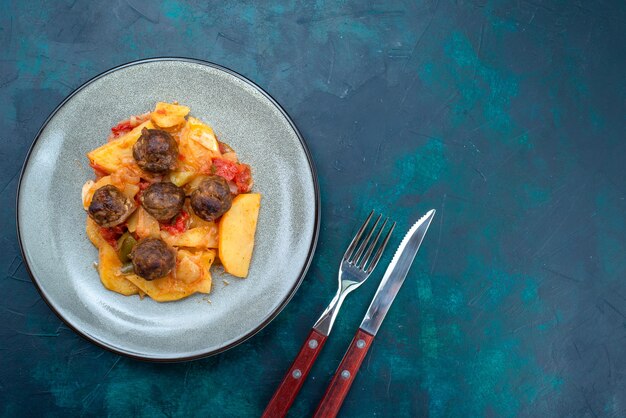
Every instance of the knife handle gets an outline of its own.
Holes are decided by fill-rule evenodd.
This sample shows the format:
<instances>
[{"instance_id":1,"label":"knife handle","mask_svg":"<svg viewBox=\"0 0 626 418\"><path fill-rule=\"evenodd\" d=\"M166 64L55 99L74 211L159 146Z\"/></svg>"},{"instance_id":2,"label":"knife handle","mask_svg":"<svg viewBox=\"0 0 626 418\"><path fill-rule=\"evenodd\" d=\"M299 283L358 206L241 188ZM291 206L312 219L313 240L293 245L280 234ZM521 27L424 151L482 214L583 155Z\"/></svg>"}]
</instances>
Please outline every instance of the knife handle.
<instances>
[{"instance_id":1,"label":"knife handle","mask_svg":"<svg viewBox=\"0 0 626 418\"><path fill-rule=\"evenodd\" d=\"M373 336L359 328L331 381L323 398L315 411L314 418L336 417L339 411L364 358L365 357L374 338Z\"/></svg>"},{"instance_id":2,"label":"knife handle","mask_svg":"<svg viewBox=\"0 0 626 418\"><path fill-rule=\"evenodd\" d=\"M278 388L271 399L262 416L264 418L284 417L294 401L325 342L328 337L312 329L296 358L287 372Z\"/></svg>"}]
</instances>

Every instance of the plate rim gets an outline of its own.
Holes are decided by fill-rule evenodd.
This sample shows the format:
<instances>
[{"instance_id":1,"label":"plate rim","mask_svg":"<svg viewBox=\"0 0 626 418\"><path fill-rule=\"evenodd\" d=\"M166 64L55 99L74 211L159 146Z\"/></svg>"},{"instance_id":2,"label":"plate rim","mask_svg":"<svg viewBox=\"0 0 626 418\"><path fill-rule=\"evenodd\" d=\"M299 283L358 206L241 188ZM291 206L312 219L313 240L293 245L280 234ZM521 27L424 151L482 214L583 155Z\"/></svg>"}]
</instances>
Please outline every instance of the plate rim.
<instances>
[{"instance_id":1,"label":"plate rim","mask_svg":"<svg viewBox=\"0 0 626 418\"><path fill-rule=\"evenodd\" d=\"M305 277L312 262L319 236L321 212L321 203L319 183L316 167L306 141L290 116L282 106L266 91L254 82L236 71L210 61L195 58L174 56L163 56L140 59L115 66L96 75L81 84L70 93L59 103L45 120L37 132L27 152L21 168L16 191L16 221L17 235L20 252L25 267L40 296L57 317L74 332L87 341L110 352L127 357L147 362L170 363L190 361L208 357L224 352L246 341L258 333L276 318L291 300L299 288ZM313 183L315 199L314 229L306 259L297 279L287 295L273 311L255 328L229 344L216 349L189 356L169 357L160 357L144 356L105 344L85 332L80 330L62 316L44 294L37 279L33 274L26 256L19 223L20 215L19 207L21 186L24 174L34 148L48 124L63 106L78 93L94 82L112 73L125 68L152 62L163 62L163 61L186 62L210 67L234 76L259 92L275 106L287 121L295 133L306 156Z\"/></svg>"}]
</instances>

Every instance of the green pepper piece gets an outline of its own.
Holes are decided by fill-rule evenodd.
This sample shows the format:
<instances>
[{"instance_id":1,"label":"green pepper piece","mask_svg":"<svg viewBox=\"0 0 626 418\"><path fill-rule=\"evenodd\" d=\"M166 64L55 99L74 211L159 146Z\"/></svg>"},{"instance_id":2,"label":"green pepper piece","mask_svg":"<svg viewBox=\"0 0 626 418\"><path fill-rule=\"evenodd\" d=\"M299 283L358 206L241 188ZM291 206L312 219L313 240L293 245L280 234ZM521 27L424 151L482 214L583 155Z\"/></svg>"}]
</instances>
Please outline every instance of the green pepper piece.
<instances>
[{"instance_id":1,"label":"green pepper piece","mask_svg":"<svg viewBox=\"0 0 626 418\"><path fill-rule=\"evenodd\" d=\"M130 254L137 242L130 233L126 232L119 238L117 247L118 249L118 256L122 263L126 263L130 261Z\"/></svg>"}]
</instances>

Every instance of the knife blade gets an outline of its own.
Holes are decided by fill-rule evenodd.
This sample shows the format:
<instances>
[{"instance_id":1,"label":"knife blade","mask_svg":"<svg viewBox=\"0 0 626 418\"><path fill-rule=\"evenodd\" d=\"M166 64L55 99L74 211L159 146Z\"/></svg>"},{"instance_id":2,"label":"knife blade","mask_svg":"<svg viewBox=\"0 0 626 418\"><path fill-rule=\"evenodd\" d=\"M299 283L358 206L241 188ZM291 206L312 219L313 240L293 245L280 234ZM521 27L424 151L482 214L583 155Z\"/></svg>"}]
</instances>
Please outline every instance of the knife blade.
<instances>
[{"instance_id":1,"label":"knife blade","mask_svg":"<svg viewBox=\"0 0 626 418\"><path fill-rule=\"evenodd\" d=\"M379 329L388 311L405 279L435 214L435 209L431 209L411 227L401 242L384 275L372 301L362 322L360 328L374 337Z\"/></svg>"},{"instance_id":2,"label":"knife blade","mask_svg":"<svg viewBox=\"0 0 626 418\"><path fill-rule=\"evenodd\" d=\"M348 393L356 375L387 313L406 277L408 272L434 216L436 210L432 209L412 226L401 242L385 273L363 320L330 383L314 414L314 418L332 418L336 417Z\"/></svg>"}]
</instances>

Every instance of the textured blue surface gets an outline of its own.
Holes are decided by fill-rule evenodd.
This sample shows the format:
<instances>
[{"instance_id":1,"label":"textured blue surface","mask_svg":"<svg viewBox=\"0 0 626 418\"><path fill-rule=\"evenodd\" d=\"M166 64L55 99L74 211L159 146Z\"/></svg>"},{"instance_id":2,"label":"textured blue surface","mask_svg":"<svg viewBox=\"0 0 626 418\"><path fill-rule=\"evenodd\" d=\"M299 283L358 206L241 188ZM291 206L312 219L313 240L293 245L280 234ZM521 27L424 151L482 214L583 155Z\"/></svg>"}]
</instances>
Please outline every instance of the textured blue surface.
<instances>
[{"instance_id":1,"label":"textured blue surface","mask_svg":"<svg viewBox=\"0 0 626 418\"><path fill-rule=\"evenodd\" d=\"M0 30L0 190L0 245L0 416L108 415L113 416L259 416L315 319L333 294L339 257L358 222L372 208L394 215L403 230L430 206L439 212L425 243L360 372L342 410L342 416L626 416L626 179L624 175L626 87L626 9L621 1L544 1L304 2L293 1L251 4L131 0L106 2L1 1ZM186 56L214 61L250 77L283 104L307 139L318 167L323 201L321 238L312 268L294 299L272 324L251 340L219 356L184 364L148 364L116 356L77 337L49 310L32 285L19 254L14 221L15 192L21 164L36 131L58 103L84 81L113 66L136 59L164 55ZM383 271L349 298L329 340L293 408L291 416L305 416L313 411L355 330Z\"/></svg>"}]
</instances>

